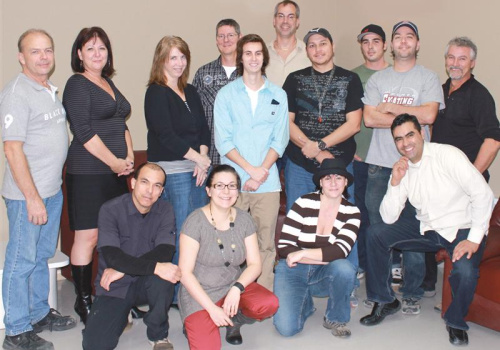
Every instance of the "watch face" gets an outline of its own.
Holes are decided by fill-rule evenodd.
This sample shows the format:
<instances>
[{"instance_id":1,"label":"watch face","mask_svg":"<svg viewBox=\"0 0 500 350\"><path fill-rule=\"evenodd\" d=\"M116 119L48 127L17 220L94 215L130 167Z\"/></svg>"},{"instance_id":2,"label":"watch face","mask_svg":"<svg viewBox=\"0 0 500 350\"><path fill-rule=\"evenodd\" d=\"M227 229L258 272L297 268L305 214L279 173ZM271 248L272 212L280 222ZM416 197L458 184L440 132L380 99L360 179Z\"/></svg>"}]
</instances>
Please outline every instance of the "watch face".
<instances>
[{"instance_id":1,"label":"watch face","mask_svg":"<svg viewBox=\"0 0 500 350\"><path fill-rule=\"evenodd\" d=\"M318 148L322 151L326 149L326 145L324 141L320 140L318 142Z\"/></svg>"}]
</instances>

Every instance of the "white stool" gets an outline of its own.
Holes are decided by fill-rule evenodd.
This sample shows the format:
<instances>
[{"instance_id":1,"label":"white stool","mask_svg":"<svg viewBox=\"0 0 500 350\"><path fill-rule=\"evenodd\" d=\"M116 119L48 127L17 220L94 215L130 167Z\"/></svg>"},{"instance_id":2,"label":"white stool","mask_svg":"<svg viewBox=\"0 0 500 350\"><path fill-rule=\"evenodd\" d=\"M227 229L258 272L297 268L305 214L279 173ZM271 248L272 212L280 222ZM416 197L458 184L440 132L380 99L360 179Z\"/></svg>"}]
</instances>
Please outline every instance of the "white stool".
<instances>
[{"instance_id":1,"label":"white stool","mask_svg":"<svg viewBox=\"0 0 500 350\"><path fill-rule=\"evenodd\" d=\"M57 269L69 265L69 257L57 249L55 255L48 261L49 271L49 283L50 289L49 291L48 302L51 308L57 309ZM0 244L0 299L2 299L2 284L3 270L5 257L5 253L7 242L1 241ZM4 314L3 299L0 303L0 329L5 329L4 320Z\"/></svg>"}]
</instances>

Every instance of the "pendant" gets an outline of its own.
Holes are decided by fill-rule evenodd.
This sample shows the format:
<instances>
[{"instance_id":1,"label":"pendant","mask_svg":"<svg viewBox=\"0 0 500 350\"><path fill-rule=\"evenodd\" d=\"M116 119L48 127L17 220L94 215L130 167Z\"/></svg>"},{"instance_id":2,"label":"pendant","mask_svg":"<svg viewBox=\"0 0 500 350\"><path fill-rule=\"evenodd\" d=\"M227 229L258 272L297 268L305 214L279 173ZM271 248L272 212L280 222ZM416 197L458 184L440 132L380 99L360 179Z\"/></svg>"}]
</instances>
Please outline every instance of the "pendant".
<instances>
[{"instance_id":1,"label":"pendant","mask_svg":"<svg viewBox=\"0 0 500 350\"><path fill-rule=\"evenodd\" d=\"M321 123L323 122L323 120L321 116L322 115L318 116L318 122Z\"/></svg>"}]
</instances>

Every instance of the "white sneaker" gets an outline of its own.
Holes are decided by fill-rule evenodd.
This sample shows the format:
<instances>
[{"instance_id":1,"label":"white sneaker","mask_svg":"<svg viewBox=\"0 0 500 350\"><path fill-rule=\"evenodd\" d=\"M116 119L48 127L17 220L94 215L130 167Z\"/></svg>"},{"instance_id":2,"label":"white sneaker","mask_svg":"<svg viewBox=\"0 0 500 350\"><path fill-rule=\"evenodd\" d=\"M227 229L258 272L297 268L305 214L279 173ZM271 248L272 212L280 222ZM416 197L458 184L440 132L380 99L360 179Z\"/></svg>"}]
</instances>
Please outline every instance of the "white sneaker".
<instances>
[{"instance_id":1,"label":"white sneaker","mask_svg":"<svg viewBox=\"0 0 500 350\"><path fill-rule=\"evenodd\" d=\"M399 285L401 284L403 280L402 269L401 267L393 267L392 270L392 285Z\"/></svg>"},{"instance_id":2,"label":"white sneaker","mask_svg":"<svg viewBox=\"0 0 500 350\"><path fill-rule=\"evenodd\" d=\"M174 348L173 344L170 342L168 338L165 338L160 340L154 341L150 341L149 339L149 343L152 345L152 349L155 350L173 350Z\"/></svg>"},{"instance_id":3,"label":"white sneaker","mask_svg":"<svg viewBox=\"0 0 500 350\"><path fill-rule=\"evenodd\" d=\"M409 299L403 299L402 302L402 313L406 315L416 315L420 313L421 305L420 307L419 300L411 298L407 298Z\"/></svg>"}]
</instances>

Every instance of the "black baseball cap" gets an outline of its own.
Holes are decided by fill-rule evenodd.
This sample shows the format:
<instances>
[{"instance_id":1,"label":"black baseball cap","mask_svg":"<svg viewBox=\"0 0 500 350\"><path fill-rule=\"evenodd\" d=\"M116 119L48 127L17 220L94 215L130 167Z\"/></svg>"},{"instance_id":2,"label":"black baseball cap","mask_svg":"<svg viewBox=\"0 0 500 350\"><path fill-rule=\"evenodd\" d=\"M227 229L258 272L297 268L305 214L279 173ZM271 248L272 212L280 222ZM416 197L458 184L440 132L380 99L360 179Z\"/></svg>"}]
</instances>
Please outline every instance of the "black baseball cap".
<instances>
[{"instance_id":1,"label":"black baseball cap","mask_svg":"<svg viewBox=\"0 0 500 350\"><path fill-rule=\"evenodd\" d=\"M375 24L369 24L362 29L360 34L357 37L357 41L360 42L366 34L375 34L380 36L385 43L386 39L386 36L384 30L379 26Z\"/></svg>"},{"instance_id":2,"label":"black baseball cap","mask_svg":"<svg viewBox=\"0 0 500 350\"><path fill-rule=\"evenodd\" d=\"M419 35L417 26L412 22L410 21L400 21L394 25L392 32L392 37L393 37L396 31L401 27L405 26L413 30L417 38L418 41L419 39Z\"/></svg>"},{"instance_id":3,"label":"black baseball cap","mask_svg":"<svg viewBox=\"0 0 500 350\"><path fill-rule=\"evenodd\" d=\"M305 34L304 41L307 46L308 40L312 35L318 34L328 39L333 45L333 40L331 34L324 28L314 28L310 30L309 31L306 35Z\"/></svg>"}]
</instances>

